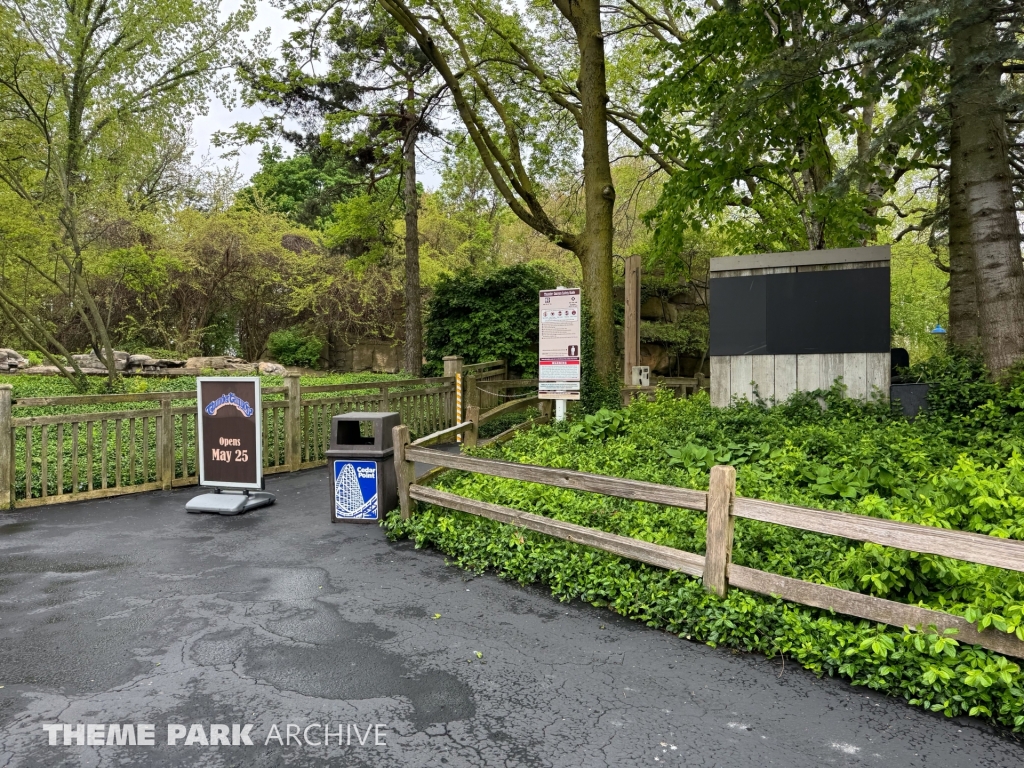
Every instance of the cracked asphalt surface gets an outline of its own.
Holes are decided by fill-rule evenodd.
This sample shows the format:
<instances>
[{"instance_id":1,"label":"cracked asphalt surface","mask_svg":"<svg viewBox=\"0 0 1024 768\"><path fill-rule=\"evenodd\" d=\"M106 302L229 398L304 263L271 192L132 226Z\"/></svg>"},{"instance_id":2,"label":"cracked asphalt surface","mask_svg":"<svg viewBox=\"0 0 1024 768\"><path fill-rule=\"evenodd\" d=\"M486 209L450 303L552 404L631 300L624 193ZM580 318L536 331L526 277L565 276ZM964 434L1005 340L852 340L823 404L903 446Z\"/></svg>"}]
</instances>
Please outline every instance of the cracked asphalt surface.
<instances>
[{"instance_id":1,"label":"cracked asphalt surface","mask_svg":"<svg viewBox=\"0 0 1024 768\"><path fill-rule=\"evenodd\" d=\"M387 541L379 527L329 524L327 471L311 471L267 478L278 504L235 518L184 513L195 488L71 504L0 516L0 765L9 766L655 766L1023 766L1024 745L973 720L948 720L832 679L820 680L793 665L711 648L643 627L587 605L559 603L540 589L518 587L489 575L477 578L446 565L441 554ZM151 723L156 725L156 746L49 746L43 723ZM323 723L383 724L383 744L315 746L264 742L272 725ZM252 724L253 746L167 746L168 724Z\"/></svg>"}]
</instances>

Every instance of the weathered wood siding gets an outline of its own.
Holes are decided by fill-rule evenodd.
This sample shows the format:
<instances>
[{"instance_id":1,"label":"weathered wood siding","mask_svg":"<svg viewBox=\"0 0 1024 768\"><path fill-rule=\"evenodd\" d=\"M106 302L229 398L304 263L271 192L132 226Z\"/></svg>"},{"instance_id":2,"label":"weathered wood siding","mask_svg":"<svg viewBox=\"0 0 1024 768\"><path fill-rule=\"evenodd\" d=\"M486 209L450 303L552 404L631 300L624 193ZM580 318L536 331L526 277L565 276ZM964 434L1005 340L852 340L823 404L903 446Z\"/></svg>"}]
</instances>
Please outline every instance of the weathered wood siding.
<instances>
[{"instance_id":1,"label":"weathered wood siding","mask_svg":"<svg viewBox=\"0 0 1024 768\"><path fill-rule=\"evenodd\" d=\"M888 399L890 379L890 353L846 353L839 354L806 355L712 356L710 389L712 404L718 407L728 406L735 399L753 400L755 395L766 402L782 402L796 391L811 391L830 388L838 379L846 388L846 397L862 400Z\"/></svg>"}]
</instances>

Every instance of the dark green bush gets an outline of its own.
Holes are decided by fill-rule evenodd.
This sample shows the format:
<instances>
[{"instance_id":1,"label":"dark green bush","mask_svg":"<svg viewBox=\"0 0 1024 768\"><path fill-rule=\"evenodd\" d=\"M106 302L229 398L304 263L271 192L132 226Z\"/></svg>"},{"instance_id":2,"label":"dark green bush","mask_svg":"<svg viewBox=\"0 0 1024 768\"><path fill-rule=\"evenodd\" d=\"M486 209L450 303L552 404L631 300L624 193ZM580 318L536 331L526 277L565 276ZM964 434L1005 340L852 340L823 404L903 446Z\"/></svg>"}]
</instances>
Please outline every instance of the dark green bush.
<instances>
[{"instance_id":1,"label":"dark green bush","mask_svg":"<svg viewBox=\"0 0 1024 768\"><path fill-rule=\"evenodd\" d=\"M268 350L273 359L286 366L302 366L312 368L318 368L323 344L321 340L298 329L288 329L271 333L267 341Z\"/></svg>"},{"instance_id":2,"label":"dark green bush","mask_svg":"<svg viewBox=\"0 0 1024 768\"><path fill-rule=\"evenodd\" d=\"M913 372L934 384L931 412L909 423L883 406L865 406L842 398L839 387L823 394L826 411L813 395L799 394L775 409L746 403L723 409L712 408L705 395L687 400L636 401L623 412L600 412L579 422L537 428L500 447L480 449L484 455L525 463L568 468L692 488L707 488L709 468L716 463L736 465L739 495L1024 540L1024 376L1002 388L988 383L969 360L933 361ZM450 510L428 507L403 524L397 517L387 520L388 533L440 548L459 566L478 570L493 568L504 578L547 584L560 599L578 598L694 640L772 655L783 653L820 674L837 675L948 715L973 714L1018 730L1024 729L1024 690L1019 664L984 649L958 644L954 636L889 627L734 590L723 600L707 595L698 580ZM962 615L979 626L1024 637L1024 574L965 562L824 536L748 520L737 520L733 558L737 564ZM697 553L705 551L705 522L703 513L452 471L438 481L451 492Z\"/></svg>"},{"instance_id":3,"label":"dark green bush","mask_svg":"<svg viewBox=\"0 0 1024 768\"><path fill-rule=\"evenodd\" d=\"M482 274L465 271L453 276L442 277L429 304L425 337L426 375L441 375L443 368L442 357L449 355L461 355L467 364L498 359L506 359L511 375L536 375L538 361L538 291L555 287L555 278L546 267L533 265L513 265Z\"/></svg>"}]
</instances>

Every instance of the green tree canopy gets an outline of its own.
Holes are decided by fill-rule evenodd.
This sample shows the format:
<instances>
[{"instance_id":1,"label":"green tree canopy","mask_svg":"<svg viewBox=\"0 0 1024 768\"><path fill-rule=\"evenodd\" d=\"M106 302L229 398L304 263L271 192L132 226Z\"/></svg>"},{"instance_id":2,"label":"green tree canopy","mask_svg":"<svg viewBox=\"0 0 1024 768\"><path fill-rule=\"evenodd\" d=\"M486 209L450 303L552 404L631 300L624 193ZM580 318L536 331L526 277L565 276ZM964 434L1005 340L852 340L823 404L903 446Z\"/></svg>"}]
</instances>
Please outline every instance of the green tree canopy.
<instances>
[{"instance_id":1,"label":"green tree canopy","mask_svg":"<svg viewBox=\"0 0 1024 768\"><path fill-rule=\"evenodd\" d=\"M289 158L285 157L280 146L271 144L264 147L260 154L260 170L253 175L249 185L239 193L242 200L253 204L260 203L287 216L297 223L307 227L324 228L333 219L333 206L349 197L362 186L363 180L344 159L329 151L299 152Z\"/></svg>"},{"instance_id":2,"label":"green tree canopy","mask_svg":"<svg viewBox=\"0 0 1024 768\"><path fill-rule=\"evenodd\" d=\"M88 336L90 346L108 368L112 382L116 371L106 314L95 297L94 258L128 229L135 216L168 192L166 182L176 164L152 149L204 108L209 90L226 83L228 61L241 47L239 36L255 13L252 0L221 20L219 0L141 0L127 4L109 0L5 0L0 6L0 162L0 182L54 233L37 248L10 252L36 279L36 285L62 298ZM24 298L0 290L0 309L21 335L67 372L67 363L79 373L64 349Z\"/></svg>"},{"instance_id":3,"label":"green tree canopy","mask_svg":"<svg viewBox=\"0 0 1024 768\"><path fill-rule=\"evenodd\" d=\"M647 95L645 117L653 140L667 154L681 161L667 182L655 216L668 247L675 245L681 229L723 220L738 249L760 252L853 246L873 240L883 199L907 172L933 160L938 139L933 119L935 90L941 68L927 50L878 40L887 18L883 6L837 3L832 0L783 0L777 3L743 2L702 16L680 40L668 46L673 67Z\"/></svg>"}]
</instances>

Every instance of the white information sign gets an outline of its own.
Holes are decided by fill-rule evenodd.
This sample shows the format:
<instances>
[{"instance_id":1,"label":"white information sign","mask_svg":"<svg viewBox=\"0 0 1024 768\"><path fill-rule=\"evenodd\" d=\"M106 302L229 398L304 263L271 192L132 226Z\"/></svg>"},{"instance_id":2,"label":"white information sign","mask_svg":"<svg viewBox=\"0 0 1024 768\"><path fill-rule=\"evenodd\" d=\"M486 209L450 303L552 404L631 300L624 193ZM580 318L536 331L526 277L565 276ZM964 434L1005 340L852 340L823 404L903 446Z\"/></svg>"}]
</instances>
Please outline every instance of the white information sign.
<instances>
[{"instance_id":1,"label":"white information sign","mask_svg":"<svg viewBox=\"0 0 1024 768\"><path fill-rule=\"evenodd\" d=\"M581 293L579 288L560 288L552 290L541 290L539 296L539 395L540 399L578 400L580 396Z\"/></svg>"}]
</instances>

